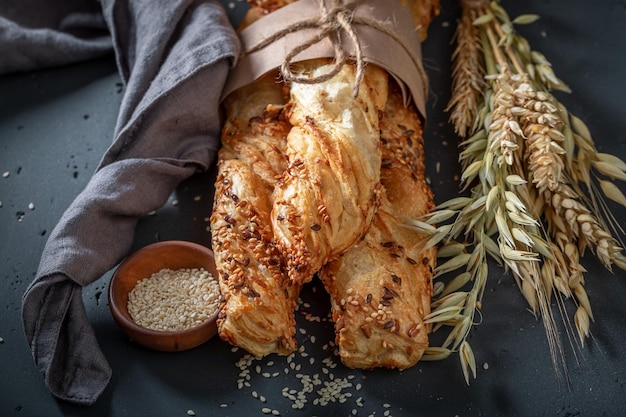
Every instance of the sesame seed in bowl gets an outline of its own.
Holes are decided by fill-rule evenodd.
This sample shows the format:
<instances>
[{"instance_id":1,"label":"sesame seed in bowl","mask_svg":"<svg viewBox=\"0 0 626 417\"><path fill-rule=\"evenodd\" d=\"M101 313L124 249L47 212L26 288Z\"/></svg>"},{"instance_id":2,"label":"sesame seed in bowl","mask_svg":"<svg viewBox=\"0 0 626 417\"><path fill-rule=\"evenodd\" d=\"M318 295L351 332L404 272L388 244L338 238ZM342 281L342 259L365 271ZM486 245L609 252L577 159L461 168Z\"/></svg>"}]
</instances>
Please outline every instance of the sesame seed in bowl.
<instances>
[{"instance_id":1,"label":"sesame seed in bowl","mask_svg":"<svg viewBox=\"0 0 626 417\"><path fill-rule=\"evenodd\" d=\"M138 281L129 294L128 308L131 318L138 324L149 329L161 331L181 331L200 325L209 318L219 308L220 286L210 273L203 268L185 268L174 270L164 268L148 277Z\"/></svg>"},{"instance_id":2,"label":"sesame seed in bowl","mask_svg":"<svg viewBox=\"0 0 626 417\"><path fill-rule=\"evenodd\" d=\"M206 342L217 333L216 321L221 297L216 279L217 275L212 251L206 247L195 243L183 241L165 241L146 246L132 254L119 265L111 279L109 287L109 307L116 322L124 333L132 340L142 346L161 351L181 351L196 347Z\"/></svg>"}]
</instances>

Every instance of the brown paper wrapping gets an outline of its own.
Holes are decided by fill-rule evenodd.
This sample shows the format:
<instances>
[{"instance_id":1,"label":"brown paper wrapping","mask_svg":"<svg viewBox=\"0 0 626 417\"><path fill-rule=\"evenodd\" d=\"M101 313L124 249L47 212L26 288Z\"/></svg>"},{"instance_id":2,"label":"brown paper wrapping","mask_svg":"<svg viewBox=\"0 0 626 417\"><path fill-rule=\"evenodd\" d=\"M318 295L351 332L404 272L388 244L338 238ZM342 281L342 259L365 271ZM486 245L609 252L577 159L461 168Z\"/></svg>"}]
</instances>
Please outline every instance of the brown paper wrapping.
<instances>
[{"instance_id":1,"label":"brown paper wrapping","mask_svg":"<svg viewBox=\"0 0 626 417\"><path fill-rule=\"evenodd\" d=\"M407 9L396 0L365 0L354 10L354 16L375 21L393 31L395 35L402 43L385 33L369 25L353 23L362 51L364 61L377 65L383 68L396 79L402 88L406 105L412 98L420 114L425 118L425 88L427 82L415 63L421 63L421 47L418 30ZM222 94L223 98L235 90L254 81L270 71L280 67L288 53L295 47L304 43L316 34L317 29L303 29L289 33L262 49L242 56L230 74ZM320 17L320 8L317 0L299 0L272 13L255 22L240 32L243 50L247 51L260 42L289 27L301 19ZM317 58L333 57L334 53L331 43L327 38L296 55L294 62ZM342 45L351 57L355 57L354 46L343 36Z\"/></svg>"}]
</instances>

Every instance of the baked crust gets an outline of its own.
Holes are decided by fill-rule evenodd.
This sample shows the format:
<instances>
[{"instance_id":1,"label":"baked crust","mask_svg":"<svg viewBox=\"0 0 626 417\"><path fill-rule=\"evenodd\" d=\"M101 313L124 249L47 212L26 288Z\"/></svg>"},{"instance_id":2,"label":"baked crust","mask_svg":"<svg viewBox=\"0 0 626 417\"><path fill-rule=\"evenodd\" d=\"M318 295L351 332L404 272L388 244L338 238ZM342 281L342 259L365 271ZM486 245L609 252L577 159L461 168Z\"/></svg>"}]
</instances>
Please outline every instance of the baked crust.
<instances>
[{"instance_id":1,"label":"baked crust","mask_svg":"<svg viewBox=\"0 0 626 417\"><path fill-rule=\"evenodd\" d=\"M423 316L429 313L435 250L422 251L419 245L421 237L401 226L405 217L417 217L432 209L433 195L425 181L421 121L414 107L404 107L400 91L383 70L372 64L367 65L357 99L352 97L356 69L348 63L336 76L325 82L313 84L280 83L276 74L270 74L229 95L225 101L226 121L222 134L222 147L218 154L218 173L211 224L213 244L223 298L218 321L218 330L221 338L257 356L273 353L288 354L296 349L294 310L301 286L318 273L330 295L340 355L346 365L357 368L385 367L406 368L418 361L428 343L428 326L424 325ZM253 0L243 26L294 0ZM297 64L301 73L313 76L328 70L329 60L322 59ZM419 16L432 15L435 0L421 0L430 8Z\"/></svg>"},{"instance_id":2,"label":"baked crust","mask_svg":"<svg viewBox=\"0 0 626 417\"><path fill-rule=\"evenodd\" d=\"M329 80L313 84L291 83L288 117L292 127L287 137L286 155L288 163L287 168L276 184L272 223L277 245L285 258L288 274L293 284L309 282L321 267L347 250L364 235L371 222L378 200L381 158L380 149L380 116L387 97L387 72L374 65L367 65L357 98L352 95L355 78L355 70L352 64L345 64L341 71ZM325 60L312 60L300 65L302 73L312 77L328 72L331 65Z\"/></svg>"},{"instance_id":3,"label":"baked crust","mask_svg":"<svg viewBox=\"0 0 626 417\"><path fill-rule=\"evenodd\" d=\"M381 181L383 185L381 204L364 239L339 258L325 266L319 274L331 298L332 314L335 325L336 342L342 362L349 367L358 368L386 367L403 369L414 365L421 357L428 344L429 326L424 324L423 317L430 312L430 302L432 294L432 277L436 259L436 248L423 250L421 246L424 237L402 225L406 218L416 218L433 210L433 194L425 180L422 127L421 121L414 107L404 108L401 91L393 84L381 124L382 156Z\"/></svg>"},{"instance_id":4,"label":"baked crust","mask_svg":"<svg viewBox=\"0 0 626 417\"><path fill-rule=\"evenodd\" d=\"M296 349L294 311L300 287L290 285L282 267L282 257L275 245L270 219L272 196L276 178L286 168L284 158L287 134L291 127L282 114L285 98L282 86L270 75L235 92L225 100L225 108L228 116L222 132L222 146L218 154L218 174L216 182L213 212L210 220L212 241L223 299L218 319L218 331L221 338L258 356L274 353L288 354Z\"/></svg>"}]
</instances>

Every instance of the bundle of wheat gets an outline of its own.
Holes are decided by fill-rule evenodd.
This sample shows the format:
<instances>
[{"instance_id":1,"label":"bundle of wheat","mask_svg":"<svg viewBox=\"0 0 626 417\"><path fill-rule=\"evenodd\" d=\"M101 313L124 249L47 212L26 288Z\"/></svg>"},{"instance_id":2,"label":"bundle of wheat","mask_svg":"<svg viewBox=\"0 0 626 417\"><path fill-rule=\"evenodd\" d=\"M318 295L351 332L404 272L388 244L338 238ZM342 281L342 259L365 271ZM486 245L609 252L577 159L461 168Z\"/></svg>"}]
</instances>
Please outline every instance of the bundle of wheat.
<instances>
[{"instance_id":1,"label":"bundle of wheat","mask_svg":"<svg viewBox=\"0 0 626 417\"><path fill-rule=\"evenodd\" d=\"M470 196L455 198L441 204L436 211L425 217L409 222L411 227L429 235L430 244L442 243L438 256L451 258L438 267L437 276L460 270L455 278L435 284L437 297L427 321L451 330L442 346L428 349L433 359L445 357L458 350L466 381L476 373L474 357L467 339L481 306L487 275L487 260L490 256L510 271L533 312L540 314L545 326L553 360L558 370L566 369L561 342L550 303L555 299L562 314L566 314L565 301L569 299L575 303L574 323L581 343L589 336L593 313L584 285L584 268L579 261L587 248L609 269L614 265L624 269L626 265L622 243L615 237L619 229L606 206L604 197L626 206L626 198L611 180L626 180L626 164L615 156L598 152L587 128L581 120L568 112L551 92L570 90L554 73L547 58L531 48L527 40L516 31L514 25L531 23L538 18L534 15L523 15L511 20L498 1L462 0L462 15L456 30L456 48L453 58L453 89L448 108L451 122L461 139L459 158L463 169L461 183Z\"/></svg>"}]
</instances>

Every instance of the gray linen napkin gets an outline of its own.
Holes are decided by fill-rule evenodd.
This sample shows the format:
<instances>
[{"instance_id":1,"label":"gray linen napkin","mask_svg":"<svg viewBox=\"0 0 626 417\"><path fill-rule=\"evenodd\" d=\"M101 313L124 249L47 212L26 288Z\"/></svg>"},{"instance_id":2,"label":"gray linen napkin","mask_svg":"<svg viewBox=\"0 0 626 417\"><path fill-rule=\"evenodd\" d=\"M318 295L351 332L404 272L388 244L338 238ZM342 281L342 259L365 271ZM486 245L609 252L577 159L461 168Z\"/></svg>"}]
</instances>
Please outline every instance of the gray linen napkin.
<instances>
[{"instance_id":1,"label":"gray linen napkin","mask_svg":"<svg viewBox=\"0 0 626 417\"><path fill-rule=\"evenodd\" d=\"M61 399L84 405L93 404L107 386L112 371L100 348L85 311L81 296L82 287L100 278L129 253L138 217L162 206L179 183L199 170L206 170L214 160L219 144L220 121L218 111L219 97L228 72L239 53L238 39L219 3L212 0L103 0L101 12L108 26L119 70L126 87L114 134L115 140L88 184L63 215L45 246L36 277L24 294L22 307L24 330L36 364L43 374L45 382L52 394ZM62 50L65 37L54 36L46 39ZM42 0L38 11L43 13L57 3ZM3 52L3 59L12 59Z\"/></svg>"},{"instance_id":2,"label":"gray linen napkin","mask_svg":"<svg viewBox=\"0 0 626 417\"><path fill-rule=\"evenodd\" d=\"M0 0L0 43L2 47L0 55L0 74L68 64L98 57L112 52L111 38L102 14L100 3L96 0L66 0L53 2L38 0Z\"/></svg>"}]
</instances>

